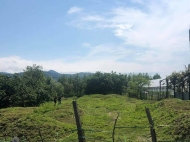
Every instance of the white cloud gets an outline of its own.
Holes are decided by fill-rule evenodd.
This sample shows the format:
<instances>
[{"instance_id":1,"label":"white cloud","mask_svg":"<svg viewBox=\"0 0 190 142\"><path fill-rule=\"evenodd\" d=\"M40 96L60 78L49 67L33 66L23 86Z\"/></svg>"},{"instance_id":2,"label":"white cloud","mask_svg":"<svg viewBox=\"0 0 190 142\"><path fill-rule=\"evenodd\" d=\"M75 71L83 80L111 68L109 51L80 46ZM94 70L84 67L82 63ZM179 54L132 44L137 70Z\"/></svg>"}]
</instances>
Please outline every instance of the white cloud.
<instances>
[{"instance_id":1,"label":"white cloud","mask_svg":"<svg viewBox=\"0 0 190 142\"><path fill-rule=\"evenodd\" d=\"M154 1L150 0L133 0L134 3L140 3L143 8L138 10L137 7L119 7L112 9L108 12L99 14L91 11L77 15L71 23L81 29L93 29L106 28L112 30L115 37L122 39L123 42L117 44L112 41L109 43L97 43L95 46L90 43L83 43L82 47L88 47L89 52L81 57L68 58L57 60L41 61L35 62L26 60L19 57L14 57L0 58L0 71L15 72L21 71L28 65L37 64L43 66L44 70L48 70L52 69L61 72L75 72L88 71L92 72L99 71L111 72L112 70L123 73L130 72L157 72L163 76L168 75L174 71L179 71L184 69L184 65L190 63L189 55L188 30L190 23L190 0L171 0L173 1L158 0ZM82 9L78 7L73 7L67 12L70 14L82 11ZM65 62L70 59L75 62Z\"/></svg>"},{"instance_id":2,"label":"white cloud","mask_svg":"<svg viewBox=\"0 0 190 142\"><path fill-rule=\"evenodd\" d=\"M150 64L145 64L130 62L118 62L113 58L105 58L104 60L100 59L91 60L92 59L88 58L90 60L83 59L81 59L71 63L65 62L61 60L37 61L39 62L29 61L28 61L19 57L13 57L15 56L12 57L0 58L1 67L0 70L1 71L12 73L18 72L22 72L25 67L27 66L31 66L34 64L41 65L43 68L43 70L52 70L52 69L61 73L76 72L94 72L98 71L107 72L115 71L119 73L128 73L132 72L136 73L143 72L154 73L158 72L160 74L164 77L169 74L167 73L171 73L174 71L180 71L179 69L184 67L185 66L181 64L177 64L169 66L158 62L154 64L148 65Z\"/></svg>"},{"instance_id":3,"label":"white cloud","mask_svg":"<svg viewBox=\"0 0 190 142\"><path fill-rule=\"evenodd\" d=\"M114 10L115 15L117 15L111 20L116 21L121 21L122 24L127 24L129 23L133 25L130 29L125 29L118 27L115 28L115 35L121 38L128 44L132 44L137 46L153 48L158 48L161 50L181 50L181 46L179 49L179 44L184 46L185 41L185 37L181 34L185 35L185 29L187 32L189 22L190 22L187 17L189 17L190 15L188 15L184 13L176 17L164 10L163 9L161 15L159 11L158 13L156 12L161 10L158 8L151 8L155 10L154 11L150 11L148 14L138 10L132 10L121 8ZM186 19L184 23L180 23L180 19ZM187 18L181 18L181 15L185 16ZM126 17L124 18L120 19L122 18L120 17ZM125 19L127 20L122 20Z\"/></svg>"},{"instance_id":4,"label":"white cloud","mask_svg":"<svg viewBox=\"0 0 190 142\"><path fill-rule=\"evenodd\" d=\"M124 45L107 44L104 44L100 45L91 47L93 46L91 46L88 54L84 57L83 56L83 60L110 60L110 59L114 61L120 60L124 59L131 54L131 50L125 48Z\"/></svg>"},{"instance_id":5,"label":"white cloud","mask_svg":"<svg viewBox=\"0 0 190 142\"><path fill-rule=\"evenodd\" d=\"M86 21L96 21L94 22L99 21L103 21L105 19L101 16L97 15L87 15L82 17L81 16L81 20Z\"/></svg>"},{"instance_id":6,"label":"white cloud","mask_svg":"<svg viewBox=\"0 0 190 142\"><path fill-rule=\"evenodd\" d=\"M188 33L187 32L190 22L190 9L189 4L190 6L190 0L184 0L180 1L176 0L166 2L161 0L153 1L145 0L147 1L139 0L132 1L141 3L145 10L139 9L135 7L121 7L113 9L110 13L103 13L94 15L87 14L82 15L76 22L77 27L85 29L86 28L90 29L91 28L109 28L114 31L116 36L124 40L128 44L144 47L153 48L158 48L161 50L187 50L187 44L184 43L188 41L186 37ZM182 47L178 47L182 45ZM104 15L104 17L101 16Z\"/></svg>"},{"instance_id":7,"label":"white cloud","mask_svg":"<svg viewBox=\"0 0 190 142\"><path fill-rule=\"evenodd\" d=\"M132 62L136 64L145 63L149 64L152 66L158 65L160 67L165 67L166 70L168 65L173 71L178 70L180 65L183 70L183 65L190 63L189 55L189 51L188 30L190 23L190 0L171 0L173 1L158 0L154 1L150 0L132 0L132 2L140 4L141 9L136 7L118 7L113 9L109 12L98 14L98 12L96 13L96 17L100 17L104 16L104 18L98 18L101 20L95 20L96 18L89 18L94 16L94 12L90 17L90 12L82 17L79 18L80 21L76 22L81 24L77 26L84 29L87 27L93 29L103 28L107 28L113 31L115 35L123 40L123 48L128 52L134 56L126 56L122 57L128 60L128 58L133 60ZM101 44L92 50L90 55L100 55L110 49L106 47ZM120 52L116 44L114 52ZM121 57L112 56L116 61ZM160 68L155 67L156 69L160 69L160 72L162 72ZM138 49L133 49L134 46ZM107 54L104 54L106 58ZM159 72L159 70L156 71Z\"/></svg>"},{"instance_id":8,"label":"white cloud","mask_svg":"<svg viewBox=\"0 0 190 142\"><path fill-rule=\"evenodd\" d=\"M81 9L83 8L80 8L76 6L72 7L66 12L69 14L77 13L83 10Z\"/></svg>"},{"instance_id":9,"label":"white cloud","mask_svg":"<svg viewBox=\"0 0 190 142\"><path fill-rule=\"evenodd\" d=\"M25 70L26 66L31 66L35 63L34 62L23 59L17 56L10 56L12 57L8 57L0 58L0 71L2 72L15 73L22 72L23 70L24 68Z\"/></svg>"},{"instance_id":10,"label":"white cloud","mask_svg":"<svg viewBox=\"0 0 190 142\"><path fill-rule=\"evenodd\" d=\"M90 44L85 42L85 43L82 44L83 47L90 47Z\"/></svg>"},{"instance_id":11,"label":"white cloud","mask_svg":"<svg viewBox=\"0 0 190 142\"><path fill-rule=\"evenodd\" d=\"M144 1L142 0L131 0L131 2L135 3L144 4Z\"/></svg>"}]
</instances>

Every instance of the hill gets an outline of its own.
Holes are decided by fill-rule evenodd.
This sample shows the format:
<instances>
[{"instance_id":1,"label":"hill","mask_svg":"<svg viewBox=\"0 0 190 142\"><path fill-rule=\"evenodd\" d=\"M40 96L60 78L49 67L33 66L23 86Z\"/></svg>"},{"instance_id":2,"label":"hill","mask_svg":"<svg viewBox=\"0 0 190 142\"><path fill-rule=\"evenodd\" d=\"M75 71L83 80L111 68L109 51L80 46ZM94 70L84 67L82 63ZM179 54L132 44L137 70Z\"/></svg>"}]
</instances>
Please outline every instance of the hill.
<instances>
[{"instance_id":1,"label":"hill","mask_svg":"<svg viewBox=\"0 0 190 142\"><path fill-rule=\"evenodd\" d=\"M79 77L81 77L88 76L93 74L94 73L85 72L81 72L73 74L62 74L57 72L53 70L48 70L50 71L43 71L45 76L47 77L51 77L56 80L57 80L62 76L64 75L68 77L77 75L78 73ZM0 74L3 74L9 76L13 76L13 74L11 73L4 72L0 72ZM21 73L23 72L19 73L17 74L23 74Z\"/></svg>"},{"instance_id":2,"label":"hill","mask_svg":"<svg viewBox=\"0 0 190 142\"><path fill-rule=\"evenodd\" d=\"M57 80L64 74L61 74L53 70L48 70L50 71L43 71L45 76L47 77L51 77L56 80Z\"/></svg>"},{"instance_id":3,"label":"hill","mask_svg":"<svg viewBox=\"0 0 190 142\"><path fill-rule=\"evenodd\" d=\"M12 76L13 74L5 72L0 72L0 74L7 75L8 76Z\"/></svg>"},{"instance_id":4,"label":"hill","mask_svg":"<svg viewBox=\"0 0 190 142\"><path fill-rule=\"evenodd\" d=\"M85 135L86 141L91 142L108 142L112 141L112 130L118 113L119 113L119 117L117 121L115 133L115 141L151 141L149 126L145 111L145 107L149 108L154 121L157 136L157 140L162 141L185 140L190 140L190 134L189 130L190 126L190 102L176 99L168 99L157 102L144 100L130 99L125 96L113 95L92 95L88 96L84 96L77 99L78 107ZM53 102L49 102L44 104L39 107L32 107L24 108L20 107L0 109L0 140L9 140L13 135L17 135L22 141L28 141L32 142L37 141L43 141L47 142L56 140L59 142L77 142L77 133L72 105L73 98L72 98L62 100L62 104L54 106Z\"/></svg>"},{"instance_id":5,"label":"hill","mask_svg":"<svg viewBox=\"0 0 190 142\"><path fill-rule=\"evenodd\" d=\"M82 72L81 72L73 74L62 74L57 72L53 70L48 70L50 71L44 71L45 76L47 77L51 77L56 80L58 80L61 76L65 75L64 76L68 77L78 75L80 77L88 76L93 74L94 73Z\"/></svg>"}]
</instances>

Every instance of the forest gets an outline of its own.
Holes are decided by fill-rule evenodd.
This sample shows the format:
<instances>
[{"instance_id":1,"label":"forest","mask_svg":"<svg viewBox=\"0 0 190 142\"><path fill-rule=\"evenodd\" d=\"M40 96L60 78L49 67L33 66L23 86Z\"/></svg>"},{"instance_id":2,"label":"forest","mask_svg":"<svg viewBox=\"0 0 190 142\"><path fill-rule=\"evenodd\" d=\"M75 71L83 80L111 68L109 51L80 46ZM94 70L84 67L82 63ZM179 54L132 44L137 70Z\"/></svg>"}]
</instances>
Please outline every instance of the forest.
<instances>
[{"instance_id":1,"label":"forest","mask_svg":"<svg viewBox=\"0 0 190 142\"><path fill-rule=\"evenodd\" d=\"M27 66L23 71L23 73L16 73L11 76L0 74L0 108L13 107L18 106L25 107L34 106L38 106L42 103L52 101L54 97L58 97L58 96L66 98L69 97L80 97L84 95L99 94L104 94L102 95L110 94L114 94L123 95L128 94L129 97L138 98L139 91L144 85L148 85L150 80L160 78L160 74L156 74L152 77L147 73L142 73L136 74L132 73L128 74L123 74L114 72L108 73L97 72L91 75L82 77L77 74L71 76L67 76L63 75L57 80L52 79L54 78L44 76L43 67L35 64L32 66Z\"/></svg>"}]
</instances>

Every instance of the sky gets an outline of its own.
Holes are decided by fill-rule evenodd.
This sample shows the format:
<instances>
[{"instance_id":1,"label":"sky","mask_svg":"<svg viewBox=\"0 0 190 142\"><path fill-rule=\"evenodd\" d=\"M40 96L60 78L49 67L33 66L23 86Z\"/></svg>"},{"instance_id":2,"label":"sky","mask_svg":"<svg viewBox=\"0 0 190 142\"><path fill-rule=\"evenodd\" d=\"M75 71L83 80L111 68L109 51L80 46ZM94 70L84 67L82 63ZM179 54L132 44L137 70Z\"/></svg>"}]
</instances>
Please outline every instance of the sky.
<instances>
[{"instance_id":1,"label":"sky","mask_svg":"<svg viewBox=\"0 0 190 142\"><path fill-rule=\"evenodd\" d=\"M93 72L99 71L104 72L109 72L114 71L118 73L146 73L153 74L157 73L164 77L175 71L177 72L185 69L190 63L189 33L190 17L190 0L110 0L44 0L0 0L0 72L6 72L13 73L22 72L26 67L34 64L42 66L44 71L54 70L60 73Z\"/></svg>"}]
</instances>

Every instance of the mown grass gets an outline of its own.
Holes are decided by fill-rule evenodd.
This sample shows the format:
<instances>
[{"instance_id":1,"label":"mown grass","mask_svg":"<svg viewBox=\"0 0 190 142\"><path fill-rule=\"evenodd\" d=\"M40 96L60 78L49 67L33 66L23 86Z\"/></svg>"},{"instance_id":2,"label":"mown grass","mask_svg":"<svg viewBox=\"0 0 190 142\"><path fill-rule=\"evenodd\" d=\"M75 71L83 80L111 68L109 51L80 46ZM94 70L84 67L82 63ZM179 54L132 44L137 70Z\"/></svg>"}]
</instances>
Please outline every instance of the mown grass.
<instances>
[{"instance_id":1,"label":"mown grass","mask_svg":"<svg viewBox=\"0 0 190 142\"><path fill-rule=\"evenodd\" d=\"M118 114L119 114L115 131L115 141L120 141L124 142L133 141L151 141L149 126L145 111L145 107L148 107L154 120L157 137L158 141L186 140L190 139L190 102L177 99L167 99L155 102L155 101L131 99L126 96L112 95L96 95L83 96L77 99L78 108L85 134L86 142L112 142L112 133L115 120ZM5 140L10 140L12 136L18 136L23 141L27 141L34 142L38 141L51 142L55 141L60 142L73 142L77 141L77 133L75 121L72 104L73 98L71 98L62 100L62 104L54 106L53 102L44 103L39 107L32 107L24 108L20 107L0 109L0 141Z\"/></svg>"}]
</instances>

